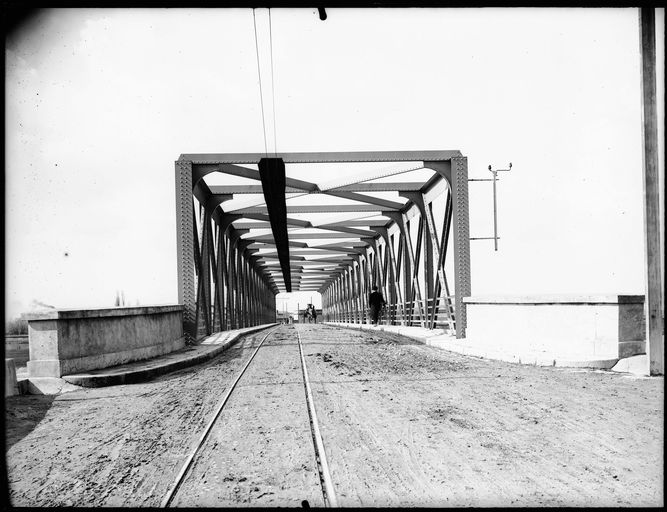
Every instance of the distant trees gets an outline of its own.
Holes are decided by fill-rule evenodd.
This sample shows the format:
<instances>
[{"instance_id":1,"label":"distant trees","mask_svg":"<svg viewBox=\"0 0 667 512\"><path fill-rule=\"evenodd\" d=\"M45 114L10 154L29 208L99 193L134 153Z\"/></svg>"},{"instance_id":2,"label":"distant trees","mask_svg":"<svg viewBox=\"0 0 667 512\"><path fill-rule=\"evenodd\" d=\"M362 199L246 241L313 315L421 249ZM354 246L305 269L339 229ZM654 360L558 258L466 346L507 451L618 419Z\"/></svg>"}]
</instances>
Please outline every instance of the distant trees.
<instances>
[{"instance_id":1,"label":"distant trees","mask_svg":"<svg viewBox=\"0 0 667 512\"><path fill-rule=\"evenodd\" d=\"M125 297L123 289L119 291L116 291L116 295L114 303L114 307L131 307L131 301ZM140 300L136 298L134 306L140 306Z\"/></svg>"},{"instance_id":2,"label":"distant trees","mask_svg":"<svg viewBox=\"0 0 667 512\"><path fill-rule=\"evenodd\" d=\"M12 335L28 335L28 320L21 316L6 321L5 328L5 334ZM47 304L36 299L32 299L27 309L28 312L36 312L52 310L56 309L53 305Z\"/></svg>"},{"instance_id":3,"label":"distant trees","mask_svg":"<svg viewBox=\"0 0 667 512\"><path fill-rule=\"evenodd\" d=\"M5 334L14 335L28 335L28 321L22 318L14 318L6 322Z\"/></svg>"},{"instance_id":4,"label":"distant trees","mask_svg":"<svg viewBox=\"0 0 667 512\"><path fill-rule=\"evenodd\" d=\"M115 305L115 307L123 307L127 305L126 301L125 300L124 292L122 289L119 293L119 291L116 292Z\"/></svg>"}]
</instances>

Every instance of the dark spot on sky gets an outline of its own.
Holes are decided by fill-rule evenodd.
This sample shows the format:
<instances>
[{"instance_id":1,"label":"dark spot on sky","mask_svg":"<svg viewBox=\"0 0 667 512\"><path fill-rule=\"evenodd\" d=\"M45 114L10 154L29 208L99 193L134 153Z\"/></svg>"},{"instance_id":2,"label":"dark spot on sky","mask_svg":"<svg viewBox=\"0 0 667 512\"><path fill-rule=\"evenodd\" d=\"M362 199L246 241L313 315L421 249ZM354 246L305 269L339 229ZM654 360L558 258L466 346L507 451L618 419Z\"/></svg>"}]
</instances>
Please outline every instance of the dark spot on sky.
<instances>
[{"instance_id":1,"label":"dark spot on sky","mask_svg":"<svg viewBox=\"0 0 667 512\"><path fill-rule=\"evenodd\" d=\"M69 255L68 251L67 253L66 251L64 254L65 257L68 257Z\"/></svg>"}]
</instances>

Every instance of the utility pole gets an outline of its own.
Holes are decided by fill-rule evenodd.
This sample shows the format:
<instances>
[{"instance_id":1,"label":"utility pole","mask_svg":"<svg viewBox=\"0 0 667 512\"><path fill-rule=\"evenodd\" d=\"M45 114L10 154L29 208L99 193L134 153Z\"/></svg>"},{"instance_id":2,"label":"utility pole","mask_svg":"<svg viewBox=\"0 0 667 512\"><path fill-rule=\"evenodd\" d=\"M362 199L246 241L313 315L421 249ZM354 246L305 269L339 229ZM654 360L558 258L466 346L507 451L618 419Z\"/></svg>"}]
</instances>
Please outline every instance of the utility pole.
<instances>
[{"instance_id":1,"label":"utility pole","mask_svg":"<svg viewBox=\"0 0 667 512\"><path fill-rule=\"evenodd\" d=\"M660 224L660 197L658 155L656 83L655 8L641 7L639 11L640 44L641 58L642 106L643 166L645 265L645 293L644 308L646 319L646 352L648 356L649 375L664 375L664 322L661 269Z\"/></svg>"},{"instance_id":2,"label":"utility pole","mask_svg":"<svg viewBox=\"0 0 667 512\"><path fill-rule=\"evenodd\" d=\"M503 169L493 170L491 165L488 166L488 170L493 173L493 212L494 234L493 238L494 240L494 248L496 252L498 249L498 241L497 218L497 195L496 191L497 173L501 171L503 172L510 171L512 167L512 163L509 163L509 169Z\"/></svg>"}]
</instances>

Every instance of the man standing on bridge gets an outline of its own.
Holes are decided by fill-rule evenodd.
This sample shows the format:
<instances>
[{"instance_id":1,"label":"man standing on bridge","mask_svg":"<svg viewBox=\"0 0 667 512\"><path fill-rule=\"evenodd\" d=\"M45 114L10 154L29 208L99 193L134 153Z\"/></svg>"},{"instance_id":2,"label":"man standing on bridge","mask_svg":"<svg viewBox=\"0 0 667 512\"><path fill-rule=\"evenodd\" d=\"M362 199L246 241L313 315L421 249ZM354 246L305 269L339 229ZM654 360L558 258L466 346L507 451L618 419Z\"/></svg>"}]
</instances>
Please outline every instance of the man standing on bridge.
<instances>
[{"instance_id":1,"label":"man standing on bridge","mask_svg":"<svg viewBox=\"0 0 667 512\"><path fill-rule=\"evenodd\" d=\"M369 300L370 312L371 320L373 325L377 325L380 313L382 309L386 303L382 295L378 290L377 286L372 286L372 292L369 296Z\"/></svg>"}]
</instances>

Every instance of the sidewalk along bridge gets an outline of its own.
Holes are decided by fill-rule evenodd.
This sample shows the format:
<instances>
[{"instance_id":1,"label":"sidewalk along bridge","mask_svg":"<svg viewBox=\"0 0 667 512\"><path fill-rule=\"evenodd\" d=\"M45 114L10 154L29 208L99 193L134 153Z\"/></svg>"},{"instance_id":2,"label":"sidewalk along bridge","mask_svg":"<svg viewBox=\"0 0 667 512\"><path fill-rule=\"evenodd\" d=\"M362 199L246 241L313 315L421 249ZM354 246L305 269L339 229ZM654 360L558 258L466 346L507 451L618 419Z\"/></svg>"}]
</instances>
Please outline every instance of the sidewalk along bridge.
<instances>
[{"instance_id":1,"label":"sidewalk along bridge","mask_svg":"<svg viewBox=\"0 0 667 512\"><path fill-rule=\"evenodd\" d=\"M179 304L183 305L184 330L191 343L215 332L275 322L275 295L282 292L315 291L322 295L322 321L365 323L368 307L367 300L372 286L378 286L387 302L387 324L445 329L460 338L465 336L466 320L464 297L470 295L470 268L467 158L458 151L434 151L244 154L182 154L175 164L178 255Z\"/></svg>"}]
</instances>

